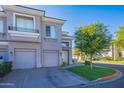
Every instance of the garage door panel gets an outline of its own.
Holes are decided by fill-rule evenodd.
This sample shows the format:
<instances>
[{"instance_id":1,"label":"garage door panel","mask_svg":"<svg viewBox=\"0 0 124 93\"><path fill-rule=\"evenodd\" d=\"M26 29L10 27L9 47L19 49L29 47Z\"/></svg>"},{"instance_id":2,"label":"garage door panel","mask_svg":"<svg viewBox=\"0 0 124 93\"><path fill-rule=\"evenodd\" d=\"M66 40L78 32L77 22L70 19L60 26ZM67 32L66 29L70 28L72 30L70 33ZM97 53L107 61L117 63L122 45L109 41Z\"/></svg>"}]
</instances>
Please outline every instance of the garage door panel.
<instances>
[{"instance_id":1,"label":"garage door panel","mask_svg":"<svg viewBox=\"0 0 124 93\"><path fill-rule=\"evenodd\" d=\"M19 51L20 52L36 52L36 50L34 49L18 49L18 48L14 50L17 52Z\"/></svg>"},{"instance_id":2,"label":"garage door panel","mask_svg":"<svg viewBox=\"0 0 124 93\"><path fill-rule=\"evenodd\" d=\"M62 51L62 57L64 61L68 63L68 51Z\"/></svg>"},{"instance_id":3,"label":"garage door panel","mask_svg":"<svg viewBox=\"0 0 124 93\"><path fill-rule=\"evenodd\" d=\"M43 61L44 65L43 63L44 67L49 67L58 66L59 59L58 56L58 51L45 51L44 54L44 63Z\"/></svg>"},{"instance_id":4,"label":"garage door panel","mask_svg":"<svg viewBox=\"0 0 124 93\"><path fill-rule=\"evenodd\" d=\"M20 50L22 49L16 49L15 52L15 58L14 67L12 67L16 69L29 68L34 68L35 67L36 59L36 55L35 57L36 53L35 50L28 50L27 52L27 49L23 50L25 49Z\"/></svg>"}]
</instances>

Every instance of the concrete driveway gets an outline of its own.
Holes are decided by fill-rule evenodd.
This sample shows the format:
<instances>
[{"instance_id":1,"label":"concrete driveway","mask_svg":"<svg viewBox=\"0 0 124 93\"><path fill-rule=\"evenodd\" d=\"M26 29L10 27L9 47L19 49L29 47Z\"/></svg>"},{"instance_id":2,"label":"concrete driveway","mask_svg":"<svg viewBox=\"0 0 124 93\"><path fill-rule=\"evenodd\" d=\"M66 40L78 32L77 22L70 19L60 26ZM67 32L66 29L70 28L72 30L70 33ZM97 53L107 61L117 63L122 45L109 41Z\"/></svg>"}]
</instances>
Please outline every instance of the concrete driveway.
<instances>
[{"instance_id":1,"label":"concrete driveway","mask_svg":"<svg viewBox=\"0 0 124 93\"><path fill-rule=\"evenodd\" d=\"M67 87L75 85L85 84L89 82L89 81L78 76L72 73L58 67L50 67L48 68L31 69L27 69L19 70L14 70L5 77L4 78L0 80L0 87L13 87L17 88L17 87L21 88L20 87L24 88L26 87L33 88L31 87L37 88L41 87L42 88L46 87L44 88L60 87Z\"/></svg>"}]
</instances>

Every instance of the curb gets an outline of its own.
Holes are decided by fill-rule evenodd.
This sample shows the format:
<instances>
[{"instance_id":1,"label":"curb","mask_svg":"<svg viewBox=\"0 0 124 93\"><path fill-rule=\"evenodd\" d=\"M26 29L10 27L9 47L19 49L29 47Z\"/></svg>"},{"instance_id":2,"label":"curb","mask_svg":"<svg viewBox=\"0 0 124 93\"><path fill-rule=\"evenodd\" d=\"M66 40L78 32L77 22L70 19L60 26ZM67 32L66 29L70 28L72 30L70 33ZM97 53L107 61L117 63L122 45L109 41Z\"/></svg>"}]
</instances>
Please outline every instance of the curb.
<instances>
[{"instance_id":1,"label":"curb","mask_svg":"<svg viewBox=\"0 0 124 93\"><path fill-rule=\"evenodd\" d=\"M120 79L123 75L123 73L118 70L116 70L116 72L114 74L107 76L102 77L95 80L88 82L90 83L77 85L71 86L67 86L70 87L81 87L79 88L83 87L82 88L88 87L87 88L91 86L96 85L107 83Z\"/></svg>"},{"instance_id":2,"label":"curb","mask_svg":"<svg viewBox=\"0 0 124 93\"><path fill-rule=\"evenodd\" d=\"M120 74L120 71L116 70L116 72L114 74L107 76L101 78L101 80L106 80L116 77Z\"/></svg>"},{"instance_id":3,"label":"curb","mask_svg":"<svg viewBox=\"0 0 124 93\"><path fill-rule=\"evenodd\" d=\"M117 77L121 72L120 71L114 68L113 68L116 72L114 74L102 77L95 80L92 81L95 81L103 80L107 80ZM103 67L101 66L96 66L99 67Z\"/></svg>"},{"instance_id":4,"label":"curb","mask_svg":"<svg viewBox=\"0 0 124 93\"><path fill-rule=\"evenodd\" d=\"M114 76L110 75L111 77L112 78L107 78L103 80L102 78L97 79L92 81L89 83L85 85L79 86L82 87L86 87L96 85L107 83L120 79L123 75L123 73L118 70L115 71L117 72L112 75ZM106 75L106 77L107 77L107 76Z\"/></svg>"},{"instance_id":5,"label":"curb","mask_svg":"<svg viewBox=\"0 0 124 93\"><path fill-rule=\"evenodd\" d=\"M121 72L118 70L116 70L116 72L114 74L102 77L92 81L92 82L95 81L93 82L103 80L108 80L114 78L115 78L120 75Z\"/></svg>"}]
</instances>

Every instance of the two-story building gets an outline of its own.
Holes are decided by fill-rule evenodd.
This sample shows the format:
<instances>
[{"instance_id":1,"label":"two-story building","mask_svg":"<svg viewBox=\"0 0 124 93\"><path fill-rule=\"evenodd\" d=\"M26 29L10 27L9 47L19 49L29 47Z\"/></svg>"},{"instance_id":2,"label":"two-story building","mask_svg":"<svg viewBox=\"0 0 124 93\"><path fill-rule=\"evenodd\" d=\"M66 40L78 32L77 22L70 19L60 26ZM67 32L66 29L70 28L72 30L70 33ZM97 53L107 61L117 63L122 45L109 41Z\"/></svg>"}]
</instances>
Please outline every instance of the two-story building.
<instances>
[{"instance_id":1,"label":"two-story building","mask_svg":"<svg viewBox=\"0 0 124 93\"><path fill-rule=\"evenodd\" d=\"M4 11L0 11L0 58L6 61L12 61L13 69L33 68L46 67L56 66L60 66L61 65L63 60L67 62L67 64L72 64L72 35L71 37L68 33L62 32L62 27L65 22L65 20L54 18L48 17L45 15L45 11L35 9L22 6L9 6L3 5L5 6L1 6L3 10Z\"/></svg>"}]
</instances>

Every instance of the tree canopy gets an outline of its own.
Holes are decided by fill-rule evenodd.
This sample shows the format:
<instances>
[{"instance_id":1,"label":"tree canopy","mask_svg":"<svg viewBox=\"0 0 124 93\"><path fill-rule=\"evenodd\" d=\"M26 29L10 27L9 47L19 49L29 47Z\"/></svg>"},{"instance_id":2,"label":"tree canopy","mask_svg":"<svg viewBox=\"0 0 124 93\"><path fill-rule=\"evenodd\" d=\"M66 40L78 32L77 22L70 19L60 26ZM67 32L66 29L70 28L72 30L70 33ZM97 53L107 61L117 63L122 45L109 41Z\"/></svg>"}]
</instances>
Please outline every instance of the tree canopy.
<instances>
[{"instance_id":1,"label":"tree canopy","mask_svg":"<svg viewBox=\"0 0 124 93\"><path fill-rule=\"evenodd\" d=\"M82 53L83 52L87 55L93 56L95 54L100 52L110 44L111 39L112 35L110 33L108 29L108 26L105 26L103 23L97 22L93 23L91 23L91 24L79 27L77 31L75 33L75 47L79 49Z\"/></svg>"},{"instance_id":2,"label":"tree canopy","mask_svg":"<svg viewBox=\"0 0 124 93\"><path fill-rule=\"evenodd\" d=\"M73 55L78 56L80 56L81 53L78 48L74 48L73 51Z\"/></svg>"},{"instance_id":3,"label":"tree canopy","mask_svg":"<svg viewBox=\"0 0 124 93\"><path fill-rule=\"evenodd\" d=\"M120 30L116 33L116 39L115 37L114 44L119 48L120 48L124 49L124 26L122 26L118 29Z\"/></svg>"}]
</instances>

